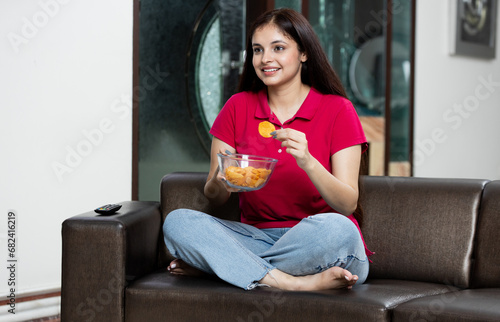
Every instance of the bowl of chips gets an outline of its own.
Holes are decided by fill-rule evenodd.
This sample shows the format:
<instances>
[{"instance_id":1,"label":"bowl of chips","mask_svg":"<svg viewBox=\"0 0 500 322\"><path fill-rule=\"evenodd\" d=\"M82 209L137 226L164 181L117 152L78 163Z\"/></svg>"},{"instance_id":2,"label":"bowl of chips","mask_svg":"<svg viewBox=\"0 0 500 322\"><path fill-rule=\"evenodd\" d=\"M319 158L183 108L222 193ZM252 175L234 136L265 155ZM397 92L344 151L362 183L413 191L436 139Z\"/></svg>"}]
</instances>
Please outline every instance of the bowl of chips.
<instances>
[{"instance_id":1,"label":"bowl of chips","mask_svg":"<svg viewBox=\"0 0 500 322\"><path fill-rule=\"evenodd\" d=\"M243 154L233 154L227 155L218 153L218 158L219 168L227 183L230 187L238 189L242 191L254 191L260 189L266 185L274 170L274 168L278 160L271 158L259 156Z\"/></svg>"}]
</instances>

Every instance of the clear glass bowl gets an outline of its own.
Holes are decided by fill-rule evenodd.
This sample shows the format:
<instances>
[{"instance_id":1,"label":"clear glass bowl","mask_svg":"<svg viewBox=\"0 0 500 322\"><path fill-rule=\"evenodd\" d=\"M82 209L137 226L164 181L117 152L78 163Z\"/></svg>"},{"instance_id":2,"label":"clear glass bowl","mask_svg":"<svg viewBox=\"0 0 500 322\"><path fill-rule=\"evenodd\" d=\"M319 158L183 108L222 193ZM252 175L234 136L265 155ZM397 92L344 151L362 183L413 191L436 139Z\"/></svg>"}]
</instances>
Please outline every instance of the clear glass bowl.
<instances>
[{"instance_id":1,"label":"clear glass bowl","mask_svg":"<svg viewBox=\"0 0 500 322\"><path fill-rule=\"evenodd\" d=\"M220 170L228 185L233 188L239 189L242 191L254 191L260 189L266 185L274 170L276 164L278 160L271 158L259 156L242 154L234 154L228 155L218 154L218 162Z\"/></svg>"}]
</instances>

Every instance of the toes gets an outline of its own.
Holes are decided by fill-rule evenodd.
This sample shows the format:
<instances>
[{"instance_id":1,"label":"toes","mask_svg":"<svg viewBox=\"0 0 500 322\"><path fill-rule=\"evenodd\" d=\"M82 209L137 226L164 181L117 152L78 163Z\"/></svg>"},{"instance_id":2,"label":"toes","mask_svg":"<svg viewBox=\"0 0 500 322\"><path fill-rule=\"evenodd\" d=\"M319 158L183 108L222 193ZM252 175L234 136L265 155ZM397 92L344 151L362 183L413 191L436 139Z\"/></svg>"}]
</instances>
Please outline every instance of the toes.
<instances>
[{"instance_id":1,"label":"toes","mask_svg":"<svg viewBox=\"0 0 500 322\"><path fill-rule=\"evenodd\" d=\"M353 285L355 285L358 280L358 276L357 275L353 275L351 279L349 280L348 280L347 284L347 288L350 289L351 289Z\"/></svg>"},{"instance_id":2,"label":"toes","mask_svg":"<svg viewBox=\"0 0 500 322\"><path fill-rule=\"evenodd\" d=\"M172 260L167 268L167 269L170 273L175 274L182 270L182 261L178 259L173 259L175 260Z\"/></svg>"},{"instance_id":3,"label":"toes","mask_svg":"<svg viewBox=\"0 0 500 322\"><path fill-rule=\"evenodd\" d=\"M355 285L358 280L359 277L356 275L354 275L347 270L344 269L343 271L343 275L346 281L346 283L345 284L347 289L351 289L353 285Z\"/></svg>"},{"instance_id":4,"label":"toes","mask_svg":"<svg viewBox=\"0 0 500 322\"><path fill-rule=\"evenodd\" d=\"M352 281L353 277L354 277L349 271L344 269L343 272L342 272L344 276L347 281Z\"/></svg>"},{"instance_id":5,"label":"toes","mask_svg":"<svg viewBox=\"0 0 500 322\"><path fill-rule=\"evenodd\" d=\"M183 261L179 259L174 259L170 264L170 266L172 269L177 268L184 268L186 266L184 262L185 261Z\"/></svg>"}]
</instances>

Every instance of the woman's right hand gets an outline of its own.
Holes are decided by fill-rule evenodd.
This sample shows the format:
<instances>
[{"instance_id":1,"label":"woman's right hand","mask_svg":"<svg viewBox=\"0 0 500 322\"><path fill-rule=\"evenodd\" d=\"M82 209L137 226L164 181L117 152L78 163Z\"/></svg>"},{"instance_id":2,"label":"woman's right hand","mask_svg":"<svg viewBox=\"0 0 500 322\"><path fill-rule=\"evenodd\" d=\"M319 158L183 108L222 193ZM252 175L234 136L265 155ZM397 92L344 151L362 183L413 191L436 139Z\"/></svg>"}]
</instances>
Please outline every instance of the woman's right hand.
<instances>
[{"instance_id":1,"label":"woman's right hand","mask_svg":"<svg viewBox=\"0 0 500 322\"><path fill-rule=\"evenodd\" d=\"M219 166L218 165L216 172L216 179L220 181L228 192L241 192L241 190L230 186L227 183L227 181L224 175L220 170ZM228 150L224 150L226 151L219 151L219 153L224 155L228 155Z\"/></svg>"},{"instance_id":2,"label":"woman's right hand","mask_svg":"<svg viewBox=\"0 0 500 322\"><path fill-rule=\"evenodd\" d=\"M214 137L212 141L210 171L204 189L204 193L207 198L215 205L220 205L226 202L229 197L231 192L238 192L238 190L230 187L226 182L224 176L221 172L218 165L217 153L228 154L224 151L228 151L231 153L235 153L235 149L230 146L224 142Z\"/></svg>"}]
</instances>

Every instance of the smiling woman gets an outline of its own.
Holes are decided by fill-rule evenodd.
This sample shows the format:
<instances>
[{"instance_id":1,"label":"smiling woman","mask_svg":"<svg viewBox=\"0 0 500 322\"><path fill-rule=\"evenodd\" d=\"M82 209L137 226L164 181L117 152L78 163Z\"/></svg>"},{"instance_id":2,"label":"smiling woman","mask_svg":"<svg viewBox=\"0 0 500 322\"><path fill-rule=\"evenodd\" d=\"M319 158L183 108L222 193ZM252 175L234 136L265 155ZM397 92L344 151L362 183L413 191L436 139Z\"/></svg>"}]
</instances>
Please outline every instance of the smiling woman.
<instances>
[{"instance_id":1,"label":"smiling woman","mask_svg":"<svg viewBox=\"0 0 500 322\"><path fill-rule=\"evenodd\" d=\"M357 219L361 219L361 212L355 212L359 197L358 184L361 154L366 148L366 140L356 112L347 98L341 82L330 65L310 24L299 12L284 8L266 12L255 21L248 33L246 56L238 92L228 100L217 117L210 131L212 138L210 169L204 189L207 199L214 205L224 204L232 193L239 193L241 221L220 220L203 212L180 209L169 212L164 223L164 241L170 253L177 258L167 267L171 274L190 275L194 272L216 275L227 282L244 289L250 290L263 284L287 290L315 290L341 288L350 288L365 281L368 271L368 257L371 253L364 244ZM218 160L224 153L236 155L254 154L277 161L272 176L267 176L267 184L259 189L239 189L227 183L228 174ZM243 181L243 173L235 173L234 178ZM317 243L310 243L310 236L316 236Z\"/></svg>"}]
</instances>

